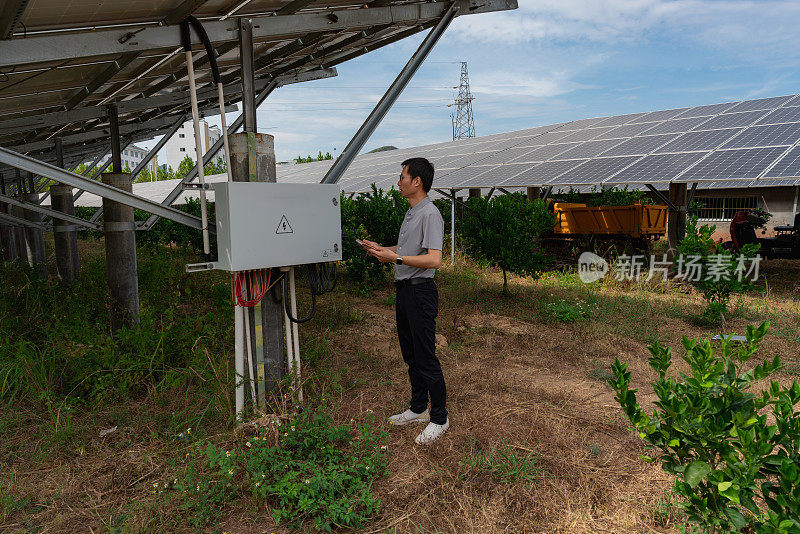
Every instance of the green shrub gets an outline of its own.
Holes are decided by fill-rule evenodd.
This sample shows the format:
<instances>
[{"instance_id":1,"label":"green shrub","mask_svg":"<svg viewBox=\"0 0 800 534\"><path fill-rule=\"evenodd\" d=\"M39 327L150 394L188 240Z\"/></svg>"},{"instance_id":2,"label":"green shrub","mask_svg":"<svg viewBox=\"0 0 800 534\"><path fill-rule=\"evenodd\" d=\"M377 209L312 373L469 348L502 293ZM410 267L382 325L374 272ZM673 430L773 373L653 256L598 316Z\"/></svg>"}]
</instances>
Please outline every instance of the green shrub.
<instances>
[{"instance_id":1,"label":"green shrub","mask_svg":"<svg viewBox=\"0 0 800 534\"><path fill-rule=\"evenodd\" d=\"M393 264L389 263L382 264L368 254L356 243L356 239L369 239L385 246L392 246L396 244L402 223L409 204L399 191L393 188L386 193L372 184L372 192L349 199L342 193L341 202L343 254L348 276L355 282L373 284L383 281L393 268Z\"/></svg>"},{"instance_id":2,"label":"green shrub","mask_svg":"<svg viewBox=\"0 0 800 534\"><path fill-rule=\"evenodd\" d=\"M677 380L666 375L672 359L671 350L656 343L651 346L649 363L659 376L652 384L657 399L652 415L646 415L638 403L635 389L630 389L631 374L618 359L611 365L614 376L610 383L624 412L641 438L662 452L658 459L665 471L676 476L674 491L686 501L682 505L688 519L704 531L714 533L737 532L748 526L759 533L800 533L800 416L793 409L800 399L800 386L795 382L787 388L774 381L760 394L749 391L760 381L769 377L782 367L778 356L745 370L748 360L754 356L768 329L768 323L763 323L758 327L748 326L745 343L735 343L726 338L721 341L719 355L708 340L700 342L683 338L686 355L682 358L691 367L691 374L680 373ZM649 462L657 459L644 457Z\"/></svg>"},{"instance_id":3,"label":"green shrub","mask_svg":"<svg viewBox=\"0 0 800 534\"><path fill-rule=\"evenodd\" d=\"M741 247L740 256L735 256L720 244L715 242L712 236L715 230L715 226L704 225L698 228L698 217L693 217L687 222L686 237L677 244L678 252L674 259L677 275L688 279L692 285L701 291L707 302L707 308L701 317L708 323L715 324L720 317L724 317L732 294L745 292L753 289L753 281L746 276L749 265L740 262L740 258L747 259L755 258L760 245L756 244L748 244Z\"/></svg>"},{"instance_id":4,"label":"green shrub","mask_svg":"<svg viewBox=\"0 0 800 534\"><path fill-rule=\"evenodd\" d=\"M553 194L553 199L558 202L581 203L594 207L601 206L627 206L639 202L646 204L653 204L652 200L642 191L634 190L629 190L627 185L622 188L615 186L598 191L594 185L590 193L584 194L577 189L570 188L567 192L560 190Z\"/></svg>"},{"instance_id":5,"label":"green shrub","mask_svg":"<svg viewBox=\"0 0 800 534\"><path fill-rule=\"evenodd\" d=\"M554 216L543 200L528 201L525 195L516 193L494 197L489 201L479 197L470 198L468 203L469 213L465 215L462 225L463 238L466 244L468 253L476 259L501 268L503 272L504 283L503 292L508 292L506 271L525 276L534 276L552 260L542 252L540 241L541 233L553 231L555 221Z\"/></svg>"},{"instance_id":6,"label":"green shrub","mask_svg":"<svg viewBox=\"0 0 800 534\"><path fill-rule=\"evenodd\" d=\"M224 450L211 444L200 446L183 479L164 486L155 485L156 492L171 489L184 492L183 507L192 513L192 522L199 527L205 526L232 500L246 492L265 502L279 525L285 524L296 530L311 522L317 531L330 531L335 527L359 528L379 512L380 502L372 492L373 482L387 474L386 442L389 437L376 423L372 415L354 429L346 425L335 425L325 404L307 409L292 420L276 427L279 437L276 445L271 445L270 429L251 437L237 450Z\"/></svg>"}]
</instances>

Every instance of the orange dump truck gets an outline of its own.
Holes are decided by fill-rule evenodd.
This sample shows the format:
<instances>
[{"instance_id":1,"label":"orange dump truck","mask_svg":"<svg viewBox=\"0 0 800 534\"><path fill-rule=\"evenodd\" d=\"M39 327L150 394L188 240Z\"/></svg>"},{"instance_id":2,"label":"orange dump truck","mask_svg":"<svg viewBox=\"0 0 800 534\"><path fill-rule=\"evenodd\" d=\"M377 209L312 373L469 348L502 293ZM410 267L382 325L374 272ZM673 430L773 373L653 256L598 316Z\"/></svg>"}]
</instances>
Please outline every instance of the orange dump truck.
<instances>
[{"instance_id":1,"label":"orange dump truck","mask_svg":"<svg viewBox=\"0 0 800 534\"><path fill-rule=\"evenodd\" d=\"M589 207L584 204L558 202L553 204L556 221L554 231L555 235L568 236L625 236L637 239L644 239L660 237L666 234L667 218L667 206L645 205L640 203L624 206L609 206Z\"/></svg>"}]
</instances>

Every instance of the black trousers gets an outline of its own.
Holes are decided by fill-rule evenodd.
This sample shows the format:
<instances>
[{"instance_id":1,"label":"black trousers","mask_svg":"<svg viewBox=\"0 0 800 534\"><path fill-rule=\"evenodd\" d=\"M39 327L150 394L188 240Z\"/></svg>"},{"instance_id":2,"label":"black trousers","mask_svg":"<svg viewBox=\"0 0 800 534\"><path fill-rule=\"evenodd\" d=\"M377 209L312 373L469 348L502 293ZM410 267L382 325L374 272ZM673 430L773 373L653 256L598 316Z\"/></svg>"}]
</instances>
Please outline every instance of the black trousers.
<instances>
[{"instance_id":1,"label":"black trousers","mask_svg":"<svg viewBox=\"0 0 800 534\"><path fill-rule=\"evenodd\" d=\"M416 413L424 412L427 407L429 395L431 403L430 421L440 425L446 422L448 413L446 409L446 386L440 363L435 353L435 320L438 314L438 291L434 281L431 279L425 283L396 287L396 317L398 334L402 357L407 365L412 392L410 409Z\"/></svg>"}]
</instances>

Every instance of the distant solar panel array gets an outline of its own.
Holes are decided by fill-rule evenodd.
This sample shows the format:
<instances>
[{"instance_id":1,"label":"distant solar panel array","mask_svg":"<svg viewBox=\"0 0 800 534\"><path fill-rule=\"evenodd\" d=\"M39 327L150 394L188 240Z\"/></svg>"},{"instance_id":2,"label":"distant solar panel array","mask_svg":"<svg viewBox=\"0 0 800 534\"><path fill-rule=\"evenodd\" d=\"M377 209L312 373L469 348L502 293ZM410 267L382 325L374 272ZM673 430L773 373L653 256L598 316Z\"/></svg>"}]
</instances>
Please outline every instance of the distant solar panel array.
<instances>
[{"instance_id":1,"label":"distant solar panel array","mask_svg":"<svg viewBox=\"0 0 800 534\"><path fill-rule=\"evenodd\" d=\"M745 101L588 119L512 132L405 149L362 155L356 159L340 183L346 192L370 191L372 182L386 190L398 180L400 162L409 157L420 156L430 158L436 169L435 187L446 189L541 186L568 187L606 184L635 186L671 182L701 182L704 188L800 184L800 94ZM318 182L332 162L315 162L280 169L278 179L295 182Z\"/></svg>"}]
</instances>

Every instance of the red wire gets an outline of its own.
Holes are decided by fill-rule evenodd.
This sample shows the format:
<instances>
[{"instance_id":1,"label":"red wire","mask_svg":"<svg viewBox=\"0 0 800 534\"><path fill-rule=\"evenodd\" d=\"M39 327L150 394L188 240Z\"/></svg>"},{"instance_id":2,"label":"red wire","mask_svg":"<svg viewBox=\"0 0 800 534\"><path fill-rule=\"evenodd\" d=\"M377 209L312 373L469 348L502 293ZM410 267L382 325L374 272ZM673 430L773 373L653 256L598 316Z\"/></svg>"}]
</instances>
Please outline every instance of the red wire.
<instances>
[{"instance_id":1,"label":"red wire","mask_svg":"<svg viewBox=\"0 0 800 534\"><path fill-rule=\"evenodd\" d=\"M260 269L260 270L240 272L236 273L235 280L232 273L232 293L234 304L246 307L253 307L259 303L266 294L270 285L271 277L271 269ZM255 295L251 298L247 299L242 295L248 294ZM245 286L244 291L242 286L243 282Z\"/></svg>"}]
</instances>

